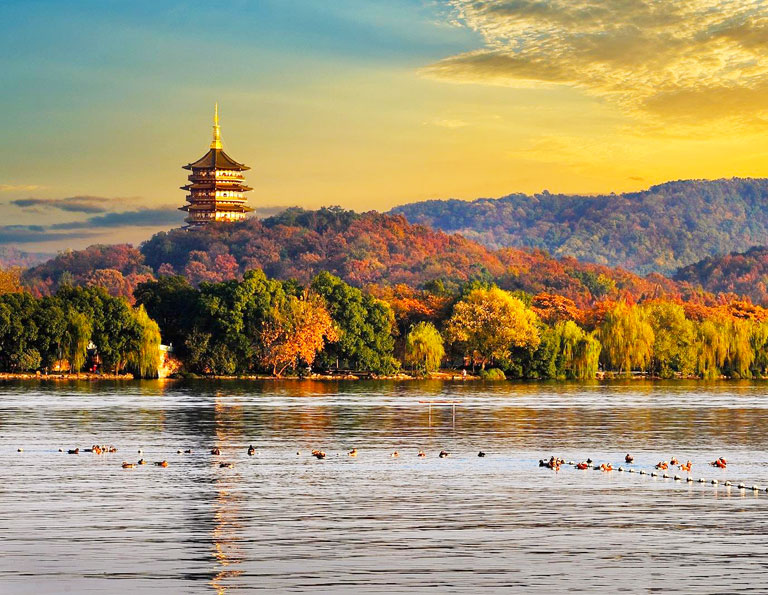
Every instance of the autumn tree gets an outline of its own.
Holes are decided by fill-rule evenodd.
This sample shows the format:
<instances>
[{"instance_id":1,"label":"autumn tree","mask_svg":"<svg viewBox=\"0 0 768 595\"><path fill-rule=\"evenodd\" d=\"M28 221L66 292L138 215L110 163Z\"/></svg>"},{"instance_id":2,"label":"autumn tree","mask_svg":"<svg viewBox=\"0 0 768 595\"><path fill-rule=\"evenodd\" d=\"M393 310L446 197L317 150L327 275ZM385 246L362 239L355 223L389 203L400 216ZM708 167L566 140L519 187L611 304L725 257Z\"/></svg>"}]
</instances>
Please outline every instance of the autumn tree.
<instances>
[{"instance_id":1,"label":"autumn tree","mask_svg":"<svg viewBox=\"0 0 768 595\"><path fill-rule=\"evenodd\" d=\"M311 366L318 352L322 350L326 342L335 342L338 337L333 321L321 297L315 294L306 292L302 297L288 296L282 303L274 305L268 319L264 322L260 337L263 364L270 367L274 376L281 377L288 368L298 366L301 361Z\"/></svg>"},{"instance_id":2,"label":"autumn tree","mask_svg":"<svg viewBox=\"0 0 768 595\"><path fill-rule=\"evenodd\" d=\"M445 354L442 336L432 323L426 322L421 322L412 326L406 338L406 344L405 357L406 363L427 373L439 368L441 362Z\"/></svg>"},{"instance_id":3,"label":"autumn tree","mask_svg":"<svg viewBox=\"0 0 768 595\"><path fill-rule=\"evenodd\" d=\"M13 293L18 293L22 291L21 276L21 268L17 267L4 269L0 268L0 294Z\"/></svg>"},{"instance_id":4,"label":"autumn tree","mask_svg":"<svg viewBox=\"0 0 768 595\"><path fill-rule=\"evenodd\" d=\"M474 289L464 298L455 304L452 315L445 327L449 340L459 346L469 355L484 368L489 361L508 359L511 347L536 347L540 341L536 315L524 305L522 301L514 297L510 293L494 287L489 289Z\"/></svg>"}]
</instances>

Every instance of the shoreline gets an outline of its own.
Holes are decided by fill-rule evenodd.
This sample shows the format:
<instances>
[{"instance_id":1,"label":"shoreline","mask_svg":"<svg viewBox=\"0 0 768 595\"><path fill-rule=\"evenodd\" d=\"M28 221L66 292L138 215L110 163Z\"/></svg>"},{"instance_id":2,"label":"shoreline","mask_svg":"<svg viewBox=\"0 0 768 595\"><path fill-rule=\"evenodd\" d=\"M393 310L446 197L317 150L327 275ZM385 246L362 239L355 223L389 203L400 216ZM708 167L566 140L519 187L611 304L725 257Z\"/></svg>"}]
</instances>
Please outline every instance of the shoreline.
<instances>
[{"instance_id":1,"label":"shoreline","mask_svg":"<svg viewBox=\"0 0 768 595\"><path fill-rule=\"evenodd\" d=\"M469 374L465 377L460 373L438 372L418 376L405 374L385 375L372 375L359 374L332 375L314 374L307 376L287 376L277 377L270 375L173 375L151 379L137 379L131 374L107 374L85 373L74 374L62 373L14 373L2 372L0 376L0 381L29 380L72 381L86 381L90 382L107 381L131 381L154 380L173 381L196 380L226 380L292 382L313 381L327 382L342 381L411 381L438 380L456 382L483 382L500 383L504 382L523 383L588 383L610 381L658 381L669 382L694 381L703 383L717 381L765 381L766 377L746 378L731 378L724 376L706 379L697 377L684 377L664 378L642 374L627 376L610 373L601 373L596 378L586 380L564 379L539 379L509 378L502 380L484 380L481 376Z\"/></svg>"}]
</instances>

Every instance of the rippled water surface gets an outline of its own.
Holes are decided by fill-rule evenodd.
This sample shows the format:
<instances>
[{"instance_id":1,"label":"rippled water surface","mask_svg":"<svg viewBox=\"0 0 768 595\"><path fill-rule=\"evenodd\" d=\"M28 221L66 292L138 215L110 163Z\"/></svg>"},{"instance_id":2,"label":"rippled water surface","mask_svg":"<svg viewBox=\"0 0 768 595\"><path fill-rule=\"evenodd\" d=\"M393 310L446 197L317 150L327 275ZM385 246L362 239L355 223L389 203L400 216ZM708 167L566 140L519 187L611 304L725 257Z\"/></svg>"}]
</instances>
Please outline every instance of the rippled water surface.
<instances>
[{"instance_id":1,"label":"rippled water surface","mask_svg":"<svg viewBox=\"0 0 768 595\"><path fill-rule=\"evenodd\" d=\"M442 383L192 382L168 381L140 383L3 383L0 393L0 593L121 592L337 591L402 592L431 588L439 592L519 591L688 592L767 592L768 581L768 383L507 384ZM541 469L537 459L554 453L568 459L622 464L626 451L635 455L634 469L650 471L658 460L693 460L693 477L708 479L704 485L631 473ZM97 443L117 446L118 453L68 455L65 450ZM120 464L144 456L150 464L125 471ZM705 464L722 455L728 460L728 470L717 470ZM454 418L451 406L419 403L430 400L458 400ZM316 447L328 453L322 462L308 454ZM761 492L737 489L739 482L763 487ZM254 457L246 454L249 443L258 449ZM447 459L436 456L443 448L452 454ZM166 459L167 469L151 464ZM357 447L356 459L345 453Z\"/></svg>"}]
</instances>

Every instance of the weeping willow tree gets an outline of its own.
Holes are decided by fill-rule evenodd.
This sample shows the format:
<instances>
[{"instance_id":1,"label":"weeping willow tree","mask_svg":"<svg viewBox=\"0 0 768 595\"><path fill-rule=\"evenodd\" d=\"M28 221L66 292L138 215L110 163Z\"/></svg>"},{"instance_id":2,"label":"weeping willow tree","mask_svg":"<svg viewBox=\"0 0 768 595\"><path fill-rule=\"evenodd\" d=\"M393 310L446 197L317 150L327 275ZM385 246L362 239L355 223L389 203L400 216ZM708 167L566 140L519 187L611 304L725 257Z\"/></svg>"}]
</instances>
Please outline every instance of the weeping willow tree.
<instances>
[{"instance_id":1,"label":"weeping willow tree","mask_svg":"<svg viewBox=\"0 0 768 595\"><path fill-rule=\"evenodd\" d=\"M602 357L607 369L617 370L620 374L629 373L634 369L646 370L652 356L655 337L653 330L644 312L640 307L620 302L606 312L604 321L598 330L597 334L602 346Z\"/></svg>"},{"instance_id":2,"label":"weeping willow tree","mask_svg":"<svg viewBox=\"0 0 768 595\"><path fill-rule=\"evenodd\" d=\"M755 353L752 343L752 331L753 325L752 321L734 318L729 320L725 326L728 342L727 371L729 376L739 378L751 378L752 374L751 371L752 365L755 359Z\"/></svg>"},{"instance_id":3,"label":"weeping willow tree","mask_svg":"<svg viewBox=\"0 0 768 595\"><path fill-rule=\"evenodd\" d=\"M569 320L557 323L554 330L559 338L558 371L558 377L563 377L575 379L588 379L593 378L597 375L600 353L603 347L593 334L586 332L573 321Z\"/></svg>"},{"instance_id":4,"label":"weeping willow tree","mask_svg":"<svg viewBox=\"0 0 768 595\"><path fill-rule=\"evenodd\" d=\"M705 379L711 379L719 377L722 373L722 369L728 356L728 341L722 324L710 319L705 319L698 325L696 342L697 346L697 359L696 370L698 375Z\"/></svg>"},{"instance_id":5,"label":"weeping willow tree","mask_svg":"<svg viewBox=\"0 0 768 595\"><path fill-rule=\"evenodd\" d=\"M62 357L69 362L70 371L77 374L82 368L86 360L88 344L91 340L92 332L93 331L91 322L86 315L73 309L69 309L67 316L66 325L62 341Z\"/></svg>"},{"instance_id":6,"label":"weeping willow tree","mask_svg":"<svg viewBox=\"0 0 768 595\"><path fill-rule=\"evenodd\" d=\"M678 374L682 376L689 376L695 372L696 352L696 333L694 323L686 317L684 308L680 304L658 300L643 304L642 308L645 313L654 333L653 351L650 363L650 370L653 374L662 378L671 378Z\"/></svg>"},{"instance_id":7,"label":"weeping willow tree","mask_svg":"<svg viewBox=\"0 0 768 595\"><path fill-rule=\"evenodd\" d=\"M412 327L406 338L405 355L405 362L426 373L438 369L445 354L442 336L431 322L420 322Z\"/></svg>"},{"instance_id":8,"label":"weeping willow tree","mask_svg":"<svg viewBox=\"0 0 768 595\"><path fill-rule=\"evenodd\" d=\"M768 371L768 323L764 322L760 322L753 325L750 341L755 355L755 359L753 363L753 367L754 375L761 376L765 376Z\"/></svg>"},{"instance_id":9,"label":"weeping willow tree","mask_svg":"<svg viewBox=\"0 0 768 595\"><path fill-rule=\"evenodd\" d=\"M573 361L571 371L573 378L578 379L593 379L597 376L600 355L602 348L600 341L594 336L594 333L585 334L574 347L573 352Z\"/></svg>"},{"instance_id":10,"label":"weeping willow tree","mask_svg":"<svg viewBox=\"0 0 768 595\"><path fill-rule=\"evenodd\" d=\"M149 317L143 305L133 311L138 331L134 347L128 354L128 362L136 375L142 378L153 378L157 377L160 364L160 350L161 336L157 323Z\"/></svg>"}]
</instances>

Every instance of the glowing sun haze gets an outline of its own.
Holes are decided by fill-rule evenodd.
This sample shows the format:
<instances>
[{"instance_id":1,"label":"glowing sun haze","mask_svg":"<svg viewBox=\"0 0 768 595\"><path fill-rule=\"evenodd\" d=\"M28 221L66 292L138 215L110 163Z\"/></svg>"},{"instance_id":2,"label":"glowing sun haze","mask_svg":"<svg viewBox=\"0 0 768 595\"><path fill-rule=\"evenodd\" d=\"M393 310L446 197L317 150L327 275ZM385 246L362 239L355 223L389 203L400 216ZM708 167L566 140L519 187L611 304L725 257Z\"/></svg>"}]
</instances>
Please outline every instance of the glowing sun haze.
<instances>
[{"instance_id":1,"label":"glowing sun haze","mask_svg":"<svg viewBox=\"0 0 768 595\"><path fill-rule=\"evenodd\" d=\"M48 250L105 241L138 241L182 221L184 172L179 168L207 151L213 103L219 101L224 148L232 157L248 165L249 203L262 215L291 204L312 208L333 203L358 210L385 209L400 203L431 198L496 196L523 191L597 193L640 189L669 179L768 175L766 100L768 88L768 5L744 0L367 0L235 0L226 3L9 0L0 5L3 93L0 98L3 141L0 147L0 243Z\"/></svg>"}]
</instances>

